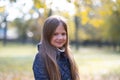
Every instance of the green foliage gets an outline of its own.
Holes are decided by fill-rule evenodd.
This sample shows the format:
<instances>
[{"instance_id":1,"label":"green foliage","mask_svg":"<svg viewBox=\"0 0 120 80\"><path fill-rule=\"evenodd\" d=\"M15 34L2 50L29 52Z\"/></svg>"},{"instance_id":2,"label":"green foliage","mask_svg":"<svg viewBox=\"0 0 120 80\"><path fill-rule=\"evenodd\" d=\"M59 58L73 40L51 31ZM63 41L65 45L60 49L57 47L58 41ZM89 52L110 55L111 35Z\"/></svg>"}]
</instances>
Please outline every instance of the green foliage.
<instances>
[{"instance_id":1,"label":"green foliage","mask_svg":"<svg viewBox=\"0 0 120 80\"><path fill-rule=\"evenodd\" d=\"M116 11L113 13L114 14L109 17L110 30L109 28L110 33L109 31L110 35L111 39L112 37L112 41L116 42L115 41L120 43L120 23L119 25L120 17L120 12Z\"/></svg>"},{"instance_id":2,"label":"green foliage","mask_svg":"<svg viewBox=\"0 0 120 80\"><path fill-rule=\"evenodd\" d=\"M105 32L106 36L106 37L109 41L117 43L119 46L120 40L120 36L119 38L120 34L119 36L120 32L120 23L119 25L120 17L120 2L117 0L114 2L110 2L110 0L108 5L106 5L110 8L108 9L111 10L111 15L107 15L105 18L105 26L104 24L105 29L104 27L105 30L102 30Z\"/></svg>"},{"instance_id":3,"label":"green foliage","mask_svg":"<svg viewBox=\"0 0 120 80\"><path fill-rule=\"evenodd\" d=\"M14 23L15 23L15 26L17 26L19 35L19 38L23 40L24 41L25 41L27 37L26 33L27 31L28 25L27 24L29 23L25 23L24 19L20 18L17 18Z\"/></svg>"}]
</instances>

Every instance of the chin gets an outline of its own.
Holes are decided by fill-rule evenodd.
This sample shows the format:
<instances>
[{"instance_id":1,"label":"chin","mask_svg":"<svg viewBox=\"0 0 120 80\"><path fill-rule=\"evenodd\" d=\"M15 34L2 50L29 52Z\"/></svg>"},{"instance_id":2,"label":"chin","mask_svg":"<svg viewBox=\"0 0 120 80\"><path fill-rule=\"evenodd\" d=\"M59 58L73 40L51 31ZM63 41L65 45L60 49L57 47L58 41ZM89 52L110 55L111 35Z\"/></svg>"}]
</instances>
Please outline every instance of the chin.
<instances>
[{"instance_id":1,"label":"chin","mask_svg":"<svg viewBox=\"0 0 120 80\"><path fill-rule=\"evenodd\" d=\"M55 46L58 48L64 47L62 46Z\"/></svg>"}]
</instances>

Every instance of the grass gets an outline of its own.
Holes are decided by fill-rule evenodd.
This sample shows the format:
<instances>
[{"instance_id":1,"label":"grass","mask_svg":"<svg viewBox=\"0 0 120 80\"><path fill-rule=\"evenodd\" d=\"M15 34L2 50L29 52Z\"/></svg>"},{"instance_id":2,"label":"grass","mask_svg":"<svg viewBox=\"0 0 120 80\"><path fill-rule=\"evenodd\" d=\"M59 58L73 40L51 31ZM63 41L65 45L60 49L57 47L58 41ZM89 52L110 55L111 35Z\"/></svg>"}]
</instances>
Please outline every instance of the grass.
<instances>
[{"instance_id":1,"label":"grass","mask_svg":"<svg viewBox=\"0 0 120 80\"><path fill-rule=\"evenodd\" d=\"M75 53L75 58L80 70L80 72L83 76L82 75L83 79L81 80L120 80L120 76L119 78L120 74L120 54L116 53L116 52L109 49L104 48L90 47L81 47L79 51L78 50L76 55ZM87 79L84 78L87 77ZM115 79L112 79L113 78Z\"/></svg>"},{"instance_id":2,"label":"grass","mask_svg":"<svg viewBox=\"0 0 120 80\"><path fill-rule=\"evenodd\" d=\"M37 51L35 46L34 45L24 44L26 45L20 44L9 44L5 46L4 46L0 44L0 80L34 80L32 70L32 65L35 54Z\"/></svg>"},{"instance_id":3,"label":"grass","mask_svg":"<svg viewBox=\"0 0 120 80\"><path fill-rule=\"evenodd\" d=\"M76 62L77 62L80 71L81 79L82 80L120 80L120 54L109 49L104 48L90 47L80 47L80 48L77 52L72 46L72 50L74 54ZM37 53L37 49L35 45L25 44L8 44L5 46L3 46L0 42L0 80L34 80L33 75L32 69L32 65L34 58L35 54Z\"/></svg>"}]
</instances>

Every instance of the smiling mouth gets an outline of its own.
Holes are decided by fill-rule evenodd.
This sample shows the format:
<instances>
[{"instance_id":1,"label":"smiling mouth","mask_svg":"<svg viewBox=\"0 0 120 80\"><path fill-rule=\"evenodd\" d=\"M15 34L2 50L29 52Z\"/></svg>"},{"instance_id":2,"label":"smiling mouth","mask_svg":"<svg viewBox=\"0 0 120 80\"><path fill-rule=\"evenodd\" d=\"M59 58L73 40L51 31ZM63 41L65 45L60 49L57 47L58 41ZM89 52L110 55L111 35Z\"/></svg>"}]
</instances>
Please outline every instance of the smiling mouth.
<instances>
[{"instance_id":1,"label":"smiling mouth","mask_svg":"<svg viewBox=\"0 0 120 80\"><path fill-rule=\"evenodd\" d=\"M55 42L58 44L62 44L64 42Z\"/></svg>"}]
</instances>

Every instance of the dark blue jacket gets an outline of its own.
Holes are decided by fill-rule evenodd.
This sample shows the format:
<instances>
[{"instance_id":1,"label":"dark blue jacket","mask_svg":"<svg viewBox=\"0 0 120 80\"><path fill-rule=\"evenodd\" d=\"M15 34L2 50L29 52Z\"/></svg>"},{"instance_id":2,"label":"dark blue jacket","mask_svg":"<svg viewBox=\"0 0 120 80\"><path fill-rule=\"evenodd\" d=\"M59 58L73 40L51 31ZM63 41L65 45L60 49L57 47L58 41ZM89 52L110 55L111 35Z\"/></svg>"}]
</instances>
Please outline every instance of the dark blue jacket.
<instances>
[{"instance_id":1,"label":"dark blue jacket","mask_svg":"<svg viewBox=\"0 0 120 80\"><path fill-rule=\"evenodd\" d=\"M47 72L45 66L45 64L40 53L37 53L34 60L33 64L33 68L34 76L35 80L50 80ZM73 80L71 79L70 64L67 58L67 57L64 56L64 52L57 51L59 52L55 53L58 55L56 55L57 61L58 66L59 64L59 68L61 75L61 80Z\"/></svg>"}]
</instances>

